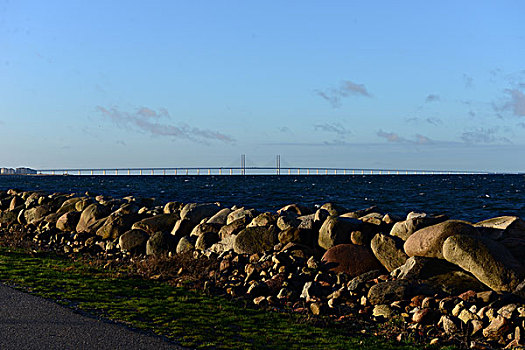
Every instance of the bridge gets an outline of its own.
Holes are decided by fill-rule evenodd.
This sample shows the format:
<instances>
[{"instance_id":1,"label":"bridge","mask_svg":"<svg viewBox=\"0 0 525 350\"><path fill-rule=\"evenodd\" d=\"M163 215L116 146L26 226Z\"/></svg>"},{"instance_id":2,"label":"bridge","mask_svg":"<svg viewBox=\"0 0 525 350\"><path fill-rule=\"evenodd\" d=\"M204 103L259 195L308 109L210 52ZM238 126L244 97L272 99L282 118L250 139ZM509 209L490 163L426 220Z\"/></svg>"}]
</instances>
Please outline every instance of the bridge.
<instances>
[{"instance_id":1,"label":"bridge","mask_svg":"<svg viewBox=\"0 0 525 350\"><path fill-rule=\"evenodd\" d=\"M241 155L240 166L236 167L146 167L140 168L136 167L126 168L66 168L44 169L36 169L37 175L150 175L161 175L165 176L170 175L431 175L474 174L491 174L490 172L482 171L446 170L408 169L351 168L329 167L281 167L281 155L276 155L276 166L270 167L246 166L246 155Z\"/></svg>"}]
</instances>

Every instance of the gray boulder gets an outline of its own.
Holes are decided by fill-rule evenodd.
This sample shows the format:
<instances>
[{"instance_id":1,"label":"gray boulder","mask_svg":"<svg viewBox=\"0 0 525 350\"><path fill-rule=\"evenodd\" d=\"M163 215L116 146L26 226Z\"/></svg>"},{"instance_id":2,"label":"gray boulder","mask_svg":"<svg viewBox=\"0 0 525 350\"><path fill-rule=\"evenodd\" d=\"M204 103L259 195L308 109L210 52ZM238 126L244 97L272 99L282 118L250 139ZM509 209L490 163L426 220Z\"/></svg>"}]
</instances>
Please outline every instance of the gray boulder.
<instances>
[{"instance_id":1,"label":"gray boulder","mask_svg":"<svg viewBox=\"0 0 525 350\"><path fill-rule=\"evenodd\" d=\"M429 217L425 216L412 216L408 215L410 216L404 221L396 222L390 231L390 235L398 237L405 241L415 232L425 227L434 225L444 221L447 219L446 216Z\"/></svg>"},{"instance_id":2,"label":"gray boulder","mask_svg":"<svg viewBox=\"0 0 525 350\"><path fill-rule=\"evenodd\" d=\"M152 255L159 256L164 254L168 254L170 252L175 250L176 246L175 237L170 234L166 232L157 232L150 236L146 243L146 255Z\"/></svg>"},{"instance_id":3,"label":"gray boulder","mask_svg":"<svg viewBox=\"0 0 525 350\"><path fill-rule=\"evenodd\" d=\"M196 237L182 236L184 237L181 237L178 243L176 248L176 252L177 254L181 254L192 250L196 247L195 246Z\"/></svg>"},{"instance_id":4,"label":"gray boulder","mask_svg":"<svg viewBox=\"0 0 525 350\"><path fill-rule=\"evenodd\" d=\"M75 231L77 225L81 215L81 213L76 211L68 211L59 217L56 223L56 228L62 231Z\"/></svg>"},{"instance_id":5,"label":"gray boulder","mask_svg":"<svg viewBox=\"0 0 525 350\"><path fill-rule=\"evenodd\" d=\"M277 229L273 226L268 227L248 227L238 233L235 239L234 246L234 251L239 254L252 254L266 251L272 249L274 245L278 243L277 234Z\"/></svg>"},{"instance_id":6,"label":"gray boulder","mask_svg":"<svg viewBox=\"0 0 525 350\"><path fill-rule=\"evenodd\" d=\"M231 209L227 208L223 208L214 215L209 219L208 218L207 223L212 224L225 225L227 220L228 215L231 213Z\"/></svg>"},{"instance_id":7,"label":"gray boulder","mask_svg":"<svg viewBox=\"0 0 525 350\"><path fill-rule=\"evenodd\" d=\"M190 203L185 205L181 211L180 215L180 219L184 220L188 220L195 224L199 223L205 218L210 218L220 211L222 208L218 204L214 203L205 203L201 204L197 203Z\"/></svg>"},{"instance_id":8,"label":"gray boulder","mask_svg":"<svg viewBox=\"0 0 525 350\"><path fill-rule=\"evenodd\" d=\"M171 232L175 224L179 219L179 215L175 213L176 214L164 214L156 215L152 217L146 218L133 224L131 229L140 229L146 232L151 235L156 232Z\"/></svg>"},{"instance_id":9,"label":"gray boulder","mask_svg":"<svg viewBox=\"0 0 525 350\"><path fill-rule=\"evenodd\" d=\"M392 271L405 263L408 257L403 250L403 242L400 238L391 236L387 236L378 232L371 241L371 247L372 251L376 257L381 263L389 272Z\"/></svg>"},{"instance_id":10,"label":"gray boulder","mask_svg":"<svg viewBox=\"0 0 525 350\"><path fill-rule=\"evenodd\" d=\"M205 250L210 248L211 246L219 241L219 237L217 233L216 232L208 231L209 232L205 232L198 236L198 237L195 244L195 248L201 250Z\"/></svg>"},{"instance_id":11,"label":"gray boulder","mask_svg":"<svg viewBox=\"0 0 525 350\"><path fill-rule=\"evenodd\" d=\"M517 287L524 275L524 271L523 267L502 244L486 238L469 236L454 235L447 238L443 245L443 254L446 260L459 266L473 275L480 281L496 292L511 292Z\"/></svg>"},{"instance_id":12,"label":"gray boulder","mask_svg":"<svg viewBox=\"0 0 525 350\"><path fill-rule=\"evenodd\" d=\"M110 209L104 206L94 203L92 203L83 210L78 223L76 227L76 231L80 233L84 232L91 233L95 233L98 228L103 224L104 220L110 212ZM81 202L77 202L77 204Z\"/></svg>"},{"instance_id":13,"label":"gray boulder","mask_svg":"<svg viewBox=\"0 0 525 350\"><path fill-rule=\"evenodd\" d=\"M138 254L145 253L146 246L149 236L146 232L138 229L133 229L126 232L119 237L119 241L120 249L124 252L130 252L133 254Z\"/></svg>"},{"instance_id":14,"label":"gray boulder","mask_svg":"<svg viewBox=\"0 0 525 350\"><path fill-rule=\"evenodd\" d=\"M339 244L350 243L350 239L352 231L359 230L361 223L359 220L350 218L328 217L324 222L320 229L318 241L319 246L325 249L328 249L334 246Z\"/></svg>"}]
</instances>

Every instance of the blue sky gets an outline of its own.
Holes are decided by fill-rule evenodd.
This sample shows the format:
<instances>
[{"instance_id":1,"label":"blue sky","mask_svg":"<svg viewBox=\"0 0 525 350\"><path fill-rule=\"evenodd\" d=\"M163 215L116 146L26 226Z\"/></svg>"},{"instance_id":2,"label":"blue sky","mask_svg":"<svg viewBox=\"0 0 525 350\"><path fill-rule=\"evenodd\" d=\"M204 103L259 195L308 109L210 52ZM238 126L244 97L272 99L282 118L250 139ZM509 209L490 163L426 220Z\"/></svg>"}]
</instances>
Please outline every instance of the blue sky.
<instances>
[{"instance_id":1,"label":"blue sky","mask_svg":"<svg viewBox=\"0 0 525 350\"><path fill-rule=\"evenodd\" d=\"M247 165L272 166L276 155L281 153L282 165L416 169L460 169L525 172L525 3L521 1L264 1L0 1L0 166L62 167L237 166L241 152L247 154Z\"/></svg>"}]
</instances>

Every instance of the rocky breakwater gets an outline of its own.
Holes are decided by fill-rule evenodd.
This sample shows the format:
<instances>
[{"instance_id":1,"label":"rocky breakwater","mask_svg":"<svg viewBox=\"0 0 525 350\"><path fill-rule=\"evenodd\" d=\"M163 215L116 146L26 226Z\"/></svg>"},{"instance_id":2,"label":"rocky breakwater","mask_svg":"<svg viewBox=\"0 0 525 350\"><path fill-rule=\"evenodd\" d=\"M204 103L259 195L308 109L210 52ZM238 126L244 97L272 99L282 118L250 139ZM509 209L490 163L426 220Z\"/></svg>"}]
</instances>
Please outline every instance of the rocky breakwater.
<instances>
[{"instance_id":1,"label":"rocky breakwater","mask_svg":"<svg viewBox=\"0 0 525 350\"><path fill-rule=\"evenodd\" d=\"M68 254L88 253L109 260L185 254L195 259L216 260L218 268L208 271L203 286L209 291L247 299L259 306L327 316L339 321L348 318L396 325L407 332L416 334L433 343L466 342L469 347L518 347L524 344L525 318L525 222L514 216L497 217L475 223L449 219L445 216L410 212L406 218L400 218L373 208L352 211L329 202L316 209L294 204L288 205L275 212L259 212L252 208L236 207L228 208L216 203L186 203L170 202L157 207L152 200L129 197L118 199L101 196L30 192L9 190L0 192L0 234L5 237L24 231L23 237L44 248Z\"/></svg>"}]
</instances>

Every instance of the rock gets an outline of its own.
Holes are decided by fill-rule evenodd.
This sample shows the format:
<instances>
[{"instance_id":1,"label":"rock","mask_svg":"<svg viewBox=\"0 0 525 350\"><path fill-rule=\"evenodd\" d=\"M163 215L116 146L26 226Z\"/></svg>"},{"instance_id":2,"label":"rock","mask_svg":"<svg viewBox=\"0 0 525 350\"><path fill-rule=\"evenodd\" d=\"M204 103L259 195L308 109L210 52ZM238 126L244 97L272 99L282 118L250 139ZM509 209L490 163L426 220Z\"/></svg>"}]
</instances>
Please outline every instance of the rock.
<instances>
[{"instance_id":1,"label":"rock","mask_svg":"<svg viewBox=\"0 0 525 350\"><path fill-rule=\"evenodd\" d=\"M405 263L408 257L405 253L402 248L403 242L400 238L396 237L388 236L379 233L374 236L371 242L371 247L372 251L376 257L386 269L390 272L397 268Z\"/></svg>"},{"instance_id":2,"label":"rock","mask_svg":"<svg viewBox=\"0 0 525 350\"><path fill-rule=\"evenodd\" d=\"M413 287L411 282L407 280L396 280L392 281L382 282L375 285L370 288L368 294L368 300L372 305L385 304L389 304L395 301L408 299L412 292Z\"/></svg>"},{"instance_id":3,"label":"rock","mask_svg":"<svg viewBox=\"0 0 525 350\"><path fill-rule=\"evenodd\" d=\"M457 266L441 259L429 258L415 256L407 259L405 263L390 273L392 277L404 279L426 279L438 275L446 274L447 273L458 270Z\"/></svg>"},{"instance_id":4,"label":"rock","mask_svg":"<svg viewBox=\"0 0 525 350\"><path fill-rule=\"evenodd\" d=\"M405 241L404 248L405 251L408 256L419 256L444 259L442 251L443 243L447 238L453 235L480 235L476 228L462 221L449 220L438 224L426 227L415 232Z\"/></svg>"},{"instance_id":5,"label":"rock","mask_svg":"<svg viewBox=\"0 0 525 350\"><path fill-rule=\"evenodd\" d=\"M49 209L47 205L43 205L39 206L34 206L24 211L24 220L26 224L38 225L39 222L43 220L45 216L49 213Z\"/></svg>"},{"instance_id":6,"label":"rock","mask_svg":"<svg viewBox=\"0 0 525 350\"><path fill-rule=\"evenodd\" d=\"M185 252L193 250L195 246L196 237L183 236L184 237L181 237L178 243L176 248L176 252L177 254L181 254Z\"/></svg>"},{"instance_id":7,"label":"rock","mask_svg":"<svg viewBox=\"0 0 525 350\"><path fill-rule=\"evenodd\" d=\"M443 254L446 260L459 266L472 274L480 281L496 292L513 291L518 285L520 280L523 275L523 268L519 262L515 260L505 247L498 243L489 239L485 238L469 236L449 236L443 245Z\"/></svg>"},{"instance_id":8,"label":"rock","mask_svg":"<svg viewBox=\"0 0 525 350\"><path fill-rule=\"evenodd\" d=\"M442 315L438 323L438 325L442 327L446 334L451 335L459 332L459 328L458 323L455 318L451 318L453 317L446 315Z\"/></svg>"},{"instance_id":9,"label":"rock","mask_svg":"<svg viewBox=\"0 0 525 350\"><path fill-rule=\"evenodd\" d=\"M268 251L278 242L276 229L273 225L269 227L248 227L239 232L239 233L236 237L234 244L234 251L239 254L251 254Z\"/></svg>"},{"instance_id":10,"label":"rock","mask_svg":"<svg viewBox=\"0 0 525 350\"><path fill-rule=\"evenodd\" d=\"M395 223L390 232L390 235L398 237L405 241L415 232L425 227L437 224L441 222L446 220L445 216L430 217L414 216L410 216L410 213L407 220L398 222Z\"/></svg>"},{"instance_id":11,"label":"rock","mask_svg":"<svg viewBox=\"0 0 525 350\"><path fill-rule=\"evenodd\" d=\"M349 211L345 208L339 205L332 203L329 202L322 205L320 208L326 210L329 214L331 216L338 216L348 212Z\"/></svg>"},{"instance_id":12,"label":"rock","mask_svg":"<svg viewBox=\"0 0 525 350\"><path fill-rule=\"evenodd\" d=\"M413 322L420 324L432 324L435 318L435 313L429 308L420 308L422 309L417 309L414 313L412 319Z\"/></svg>"},{"instance_id":13,"label":"rock","mask_svg":"<svg viewBox=\"0 0 525 350\"><path fill-rule=\"evenodd\" d=\"M69 211L59 217L56 223L56 227L60 230L63 231L75 231L77 225L80 218L81 214L80 212L73 211Z\"/></svg>"},{"instance_id":14,"label":"rock","mask_svg":"<svg viewBox=\"0 0 525 350\"><path fill-rule=\"evenodd\" d=\"M76 227L76 231L80 233L82 232L95 233L98 228L103 224L104 220L100 220L105 218L110 212L109 208L96 203L92 203L85 208L82 212L78 223ZM75 203L78 205L79 202Z\"/></svg>"},{"instance_id":15,"label":"rock","mask_svg":"<svg viewBox=\"0 0 525 350\"><path fill-rule=\"evenodd\" d=\"M246 227L245 221L244 217L230 223L230 224L224 226L223 225L219 231L219 235L221 239L223 239L230 236L236 235Z\"/></svg>"},{"instance_id":16,"label":"rock","mask_svg":"<svg viewBox=\"0 0 525 350\"><path fill-rule=\"evenodd\" d=\"M277 220L277 215L274 214L269 212L265 212L265 213L260 214L253 219L247 226L247 227L251 227L266 226L275 225Z\"/></svg>"},{"instance_id":17,"label":"rock","mask_svg":"<svg viewBox=\"0 0 525 350\"><path fill-rule=\"evenodd\" d=\"M314 217L314 222L319 225L323 225L322 224L330 215L330 213L325 209L319 209L315 212Z\"/></svg>"},{"instance_id":18,"label":"rock","mask_svg":"<svg viewBox=\"0 0 525 350\"><path fill-rule=\"evenodd\" d=\"M23 206L25 207L25 202L22 198L18 196L14 196L11 200L9 207L9 210L13 211L14 209L18 207Z\"/></svg>"},{"instance_id":19,"label":"rock","mask_svg":"<svg viewBox=\"0 0 525 350\"><path fill-rule=\"evenodd\" d=\"M117 210L117 211L109 215L100 228L96 231L96 235L101 237L103 239L115 239L124 233L131 229L132 225L137 220L137 215L133 214L125 214Z\"/></svg>"},{"instance_id":20,"label":"rock","mask_svg":"<svg viewBox=\"0 0 525 350\"><path fill-rule=\"evenodd\" d=\"M473 313L466 309L462 309L457 317L460 320L465 324L469 323L469 321L474 320L478 320L478 316L474 313Z\"/></svg>"},{"instance_id":21,"label":"rock","mask_svg":"<svg viewBox=\"0 0 525 350\"><path fill-rule=\"evenodd\" d=\"M28 209L37 206L40 198L44 195L43 194L38 192L33 192L27 197L24 203L24 204L27 210Z\"/></svg>"},{"instance_id":22,"label":"rock","mask_svg":"<svg viewBox=\"0 0 525 350\"><path fill-rule=\"evenodd\" d=\"M224 238L210 247L210 250L215 252L219 254L226 251L233 251L234 249L235 236L229 236Z\"/></svg>"},{"instance_id":23,"label":"rock","mask_svg":"<svg viewBox=\"0 0 525 350\"><path fill-rule=\"evenodd\" d=\"M203 250L209 249L211 246L219 241L219 237L217 233L216 232L208 231L210 232L205 232L199 236L198 237L195 246L196 249Z\"/></svg>"},{"instance_id":24,"label":"rock","mask_svg":"<svg viewBox=\"0 0 525 350\"><path fill-rule=\"evenodd\" d=\"M209 219L207 221L208 224L212 224L225 225L227 220L228 215L231 213L231 209L227 208L224 208L220 210L214 215Z\"/></svg>"},{"instance_id":25,"label":"rock","mask_svg":"<svg viewBox=\"0 0 525 350\"><path fill-rule=\"evenodd\" d=\"M210 218L219 212L222 208L218 205L214 203L208 203L202 204L194 203L190 203L185 205L181 211L180 215L180 219L184 220L188 220L195 224L199 223L205 218Z\"/></svg>"},{"instance_id":26,"label":"rock","mask_svg":"<svg viewBox=\"0 0 525 350\"><path fill-rule=\"evenodd\" d=\"M146 255L152 255L159 256L164 254L168 254L170 252L175 250L176 246L175 237L170 234L166 232L161 232L159 231L150 236L146 243Z\"/></svg>"},{"instance_id":27,"label":"rock","mask_svg":"<svg viewBox=\"0 0 525 350\"><path fill-rule=\"evenodd\" d=\"M298 228L298 227L302 222L296 217L292 215L288 215L290 216L280 216L277 220L277 226L281 231L285 231L285 230Z\"/></svg>"},{"instance_id":28,"label":"rock","mask_svg":"<svg viewBox=\"0 0 525 350\"><path fill-rule=\"evenodd\" d=\"M290 204L276 211L280 215L285 213L286 212L291 212L298 215L299 216L311 214L312 212L310 209L304 206L297 204Z\"/></svg>"},{"instance_id":29,"label":"rock","mask_svg":"<svg viewBox=\"0 0 525 350\"><path fill-rule=\"evenodd\" d=\"M185 236L189 236L195 226L195 224L189 220L185 219L184 220L180 219L178 220L177 220L171 232L172 235L178 238Z\"/></svg>"},{"instance_id":30,"label":"rock","mask_svg":"<svg viewBox=\"0 0 525 350\"><path fill-rule=\"evenodd\" d=\"M296 218L301 221L301 222L298 227L299 229L312 230L318 230L319 227L320 229L320 225L317 225L316 221L315 220L315 214L309 214L311 215L307 215L298 217Z\"/></svg>"},{"instance_id":31,"label":"rock","mask_svg":"<svg viewBox=\"0 0 525 350\"><path fill-rule=\"evenodd\" d=\"M521 238L525 237L525 222L520 218L516 216L503 216L482 221L474 224L483 235L488 237L494 240L500 240L512 237L517 238Z\"/></svg>"},{"instance_id":32,"label":"rock","mask_svg":"<svg viewBox=\"0 0 525 350\"><path fill-rule=\"evenodd\" d=\"M372 314L374 317L378 317L386 319L390 319L391 318L393 314L393 310L392 309L389 305L383 304L378 304L380 305L375 305L373 309Z\"/></svg>"},{"instance_id":33,"label":"rock","mask_svg":"<svg viewBox=\"0 0 525 350\"><path fill-rule=\"evenodd\" d=\"M318 241L319 246L325 249L328 249L339 244L350 243L351 232L359 230L361 223L358 219L346 218L328 217L324 222L320 229Z\"/></svg>"},{"instance_id":34,"label":"rock","mask_svg":"<svg viewBox=\"0 0 525 350\"><path fill-rule=\"evenodd\" d=\"M284 231L279 232L278 237L279 242L285 245L288 243L296 243L308 246L313 248L317 240L317 238L314 231L305 229L295 228L291 228Z\"/></svg>"},{"instance_id":35,"label":"rock","mask_svg":"<svg viewBox=\"0 0 525 350\"><path fill-rule=\"evenodd\" d=\"M181 206L182 205L181 203L172 201L165 204L165 205L163 208L163 213L166 214L173 214L177 213L182 209Z\"/></svg>"},{"instance_id":36,"label":"rock","mask_svg":"<svg viewBox=\"0 0 525 350\"><path fill-rule=\"evenodd\" d=\"M245 222L249 222L255 217L256 213L255 209L247 209L241 208L231 212L227 217L226 225L227 224L228 225L237 220L242 219L244 218Z\"/></svg>"},{"instance_id":37,"label":"rock","mask_svg":"<svg viewBox=\"0 0 525 350\"><path fill-rule=\"evenodd\" d=\"M321 287L318 282L311 281L310 282L306 282L303 287L300 297L302 299L306 299L307 302L318 297L322 296L323 292Z\"/></svg>"},{"instance_id":38,"label":"rock","mask_svg":"<svg viewBox=\"0 0 525 350\"><path fill-rule=\"evenodd\" d=\"M328 249L323 256L322 259L332 271L337 272L335 273L343 272L352 277L358 276L366 272L374 270L382 269L382 266L369 249L363 246L359 246L351 244L340 244Z\"/></svg>"},{"instance_id":39,"label":"rock","mask_svg":"<svg viewBox=\"0 0 525 350\"><path fill-rule=\"evenodd\" d=\"M197 236L197 237L202 235L205 233L211 232L217 234L218 234L219 230L220 230L221 226L216 224L201 223L194 227L190 234L190 236Z\"/></svg>"},{"instance_id":40,"label":"rock","mask_svg":"<svg viewBox=\"0 0 525 350\"><path fill-rule=\"evenodd\" d=\"M131 229L138 229L142 230L151 235L158 231L165 232L169 232L173 229L175 224L179 218L179 214L160 214L152 217L146 218L133 224Z\"/></svg>"},{"instance_id":41,"label":"rock","mask_svg":"<svg viewBox=\"0 0 525 350\"><path fill-rule=\"evenodd\" d=\"M382 270L374 270L367 272L355 277L347 283L347 290L352 292L357 290L362 287L363 284L367 282L376 278L382 274Z\"/></svg>"},{"instance_id":42,"label":"rock","mask_svg":"<svg viewBox=\"0 0 525 350\"><path fill-rule=\"evenodd\" d=\"M509 320L500 315L499 315L493 319L489 325L483 331L483 336L489 340L498 340L502 338L510 331L511 327Z\"/></svg>"},{"instance_id":43,"label":"rock","mask_svg":"<svg viewBox=\"0 0 525 350\"><path fill-rule=\"evenodd\" d=\"M445 273L436 275L425 279L425 282L429 284L440 288L444 292L451 295L456 295L464 292L470 290L482 290L486 288L483 284L470 274L464 271L452 271Z\"/></svg>"},{"instance_id":44,"label":"rock","mask_svg":"<svg viewBox=\"0 0 525 350\"><path fill-rule=\"evenodd\" d=\"M134 254L140 254L145 252L147 242L149 237L147 233L142 230L138 229L133 229L126 232L120 236L119 241L120 249L125 252L130 252Z\"/></svg>"}]
</instances>

